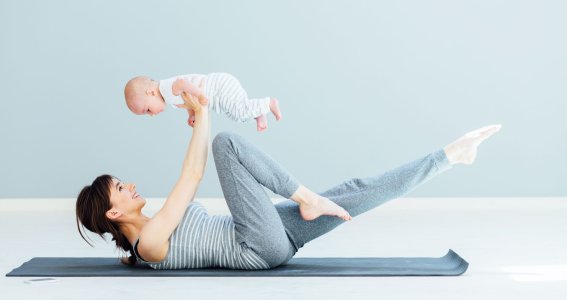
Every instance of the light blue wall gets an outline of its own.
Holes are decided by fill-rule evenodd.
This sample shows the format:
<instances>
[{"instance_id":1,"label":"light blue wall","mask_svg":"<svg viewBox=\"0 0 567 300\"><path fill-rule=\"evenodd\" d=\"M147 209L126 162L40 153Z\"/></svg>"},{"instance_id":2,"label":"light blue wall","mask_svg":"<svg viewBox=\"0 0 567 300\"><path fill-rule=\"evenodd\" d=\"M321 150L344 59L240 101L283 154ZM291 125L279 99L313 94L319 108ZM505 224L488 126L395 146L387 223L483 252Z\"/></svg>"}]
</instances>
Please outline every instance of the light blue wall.
<instances>
[{"instance_id":1,"label":"light blue wall","mask_svg":"<svg viewBox=\"0 0 567 300\"><path fill-rule=\"evenodd\" d=\"M268 132L258 134L253 123L237 124L215 114L212 133L229 130L240 133L270 153L305 184L318 192L346 178L376 174L435 150L467 131L486 124L501 123L505 126L497 136L482 146L476 165L457 167L413 192L410 196L566 196L567 132L565 117L567 94L567 2L502 0L452 1L26 1L5 0L0 2L0 103L0 197L73 197L98 174L109 173L137 184L139 193L147 197L165 197L179 175L180 165L191 134L182 111L168 111L154 118L131 115L123 102L123 85L131 77L142 73L158 78L185 73L223 71L237 75L251 96L275 96L280 99L284 117L278 124L270 116ZM212 158L198 197L222 196Z\"/></svg>"}]
</instances>

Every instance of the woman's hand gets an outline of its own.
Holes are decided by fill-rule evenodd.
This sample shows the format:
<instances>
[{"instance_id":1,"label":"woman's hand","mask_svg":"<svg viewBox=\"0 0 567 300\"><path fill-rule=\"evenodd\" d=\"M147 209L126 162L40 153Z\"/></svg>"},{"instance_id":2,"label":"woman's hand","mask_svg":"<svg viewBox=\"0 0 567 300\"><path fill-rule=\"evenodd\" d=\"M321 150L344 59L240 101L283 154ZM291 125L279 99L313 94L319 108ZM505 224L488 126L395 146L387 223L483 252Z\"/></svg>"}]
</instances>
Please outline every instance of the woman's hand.
<instances>
[{"instance_id":1,"label":"woman's hand","mask_svg":"<svg viewBox=\"0 0 567 300\"><path fill-rule=\"evenodd\" d=\"M181 95L185 103L176 106L187 109L195 109L191 104L192 102L194 105L195 98L201 105L208 105L208 100L203 90L205 82L203 78L200 79L197 85L194 83L198 82L190 82L183 78L178 78L173 84L172 91L173 89L173 94L177 96ZM191 99L192 96L194 99Z\"/></svg>"},{"instance_id":2,"label":"woman's hand","mask_svg":"<svg viewBox=\"0 0 567 300\"><path fill-rule=\"evenodd\" d=\"M191 110L196 114L200 113L202 110L206 105L202 105L198 97L197 97L185 92L184 91L181 95L184 102L183 104L177 104L176 106L180 108L185 108L183 109Z\"/></svg>"}]
</instances>

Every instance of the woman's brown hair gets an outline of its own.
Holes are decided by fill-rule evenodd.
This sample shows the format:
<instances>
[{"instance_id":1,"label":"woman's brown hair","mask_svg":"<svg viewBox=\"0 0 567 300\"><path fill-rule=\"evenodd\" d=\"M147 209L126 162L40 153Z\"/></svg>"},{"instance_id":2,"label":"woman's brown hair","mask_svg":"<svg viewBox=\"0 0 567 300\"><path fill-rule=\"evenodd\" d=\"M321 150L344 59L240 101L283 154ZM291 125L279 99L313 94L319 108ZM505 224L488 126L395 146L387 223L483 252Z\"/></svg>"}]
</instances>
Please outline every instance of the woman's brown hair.
<instances>
[{"instance_id":1,"label":"woman's brown hair","mask_svg":"<svg viewBox=\"0 0 567 300\"><path fill-rule=\"evenodd\" d=\"M122 262L129 265L134 265L136 262L136 258L133 254L133 247L125 236L120 232L118 224L113 222L106 217L106 212L112 208L110 200L110 189L112 185L113 176L105 174L96 178L91 184L84 187L79 194L77 198L76 206L77 228L82 238L92 247L93 246L85 237L80 225L90 231L97 234L103 239L106 232L112 234L112 241L115 241L117 247L123 251L131 253L127 260L121 259Z\"/></svg>"}]
</instances>

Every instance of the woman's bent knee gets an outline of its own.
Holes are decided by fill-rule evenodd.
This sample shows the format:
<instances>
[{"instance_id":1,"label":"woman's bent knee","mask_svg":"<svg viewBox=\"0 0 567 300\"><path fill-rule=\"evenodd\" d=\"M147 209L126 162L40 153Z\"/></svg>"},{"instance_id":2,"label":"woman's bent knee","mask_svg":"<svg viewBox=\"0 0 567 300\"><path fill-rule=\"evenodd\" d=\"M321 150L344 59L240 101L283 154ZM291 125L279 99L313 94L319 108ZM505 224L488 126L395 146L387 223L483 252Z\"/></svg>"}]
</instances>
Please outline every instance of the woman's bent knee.
<instances>
[{"instance_id":1,"label":"woman's bent knee","mask_svg":"<svg viewBox=\"0 0 567 300\"><path fill-rule=\"evenodd\" d=\"M279 245L276 247L269 250L271 251L265 251L259 255L265 260L265 262L269 265L270 269L286 263L292 258L295 253L291 244L287 243L286 244L278 243Z\"/></svg>"},{"instance_id":2,"label":"woman's bent knee","mask_svg":"<svg viewBox=\"0 0 567 300\"><path fill-rule=\"evenodd\" d=\"M231 141L236 135L236 134L229 132L219 132L214 138L212 144L212 149L214 152L231 146Z\"/></svg>"}]
</instances>

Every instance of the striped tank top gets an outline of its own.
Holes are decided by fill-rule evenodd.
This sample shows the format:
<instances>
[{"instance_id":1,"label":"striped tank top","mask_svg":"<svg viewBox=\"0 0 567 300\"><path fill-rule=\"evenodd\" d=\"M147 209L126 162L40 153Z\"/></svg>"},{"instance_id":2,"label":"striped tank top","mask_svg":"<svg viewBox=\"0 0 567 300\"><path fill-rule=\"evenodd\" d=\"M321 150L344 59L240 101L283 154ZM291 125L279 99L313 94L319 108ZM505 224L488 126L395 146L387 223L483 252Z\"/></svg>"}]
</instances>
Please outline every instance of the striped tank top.
<instances>
[{"instance_id":1,"label":"striped tank top","mask_svg":"<svg viewBox=\"0 0 567 300\"><path fill-rule=\"evenodd\" d=\"M170 237L168 252L164 260L157 262L148 262L143 260L137 252L138 239L133 246L134 253L140 263L145 263L154 269L182 269L205 268L221 268L254 270L259 269L268 269L269 265L252 250L244 244L239 244L235 238L235 227L231 216L209 215L205 209L200 203L192 202L188 207L182 220Z\"/></svg>"}]
</instances>

